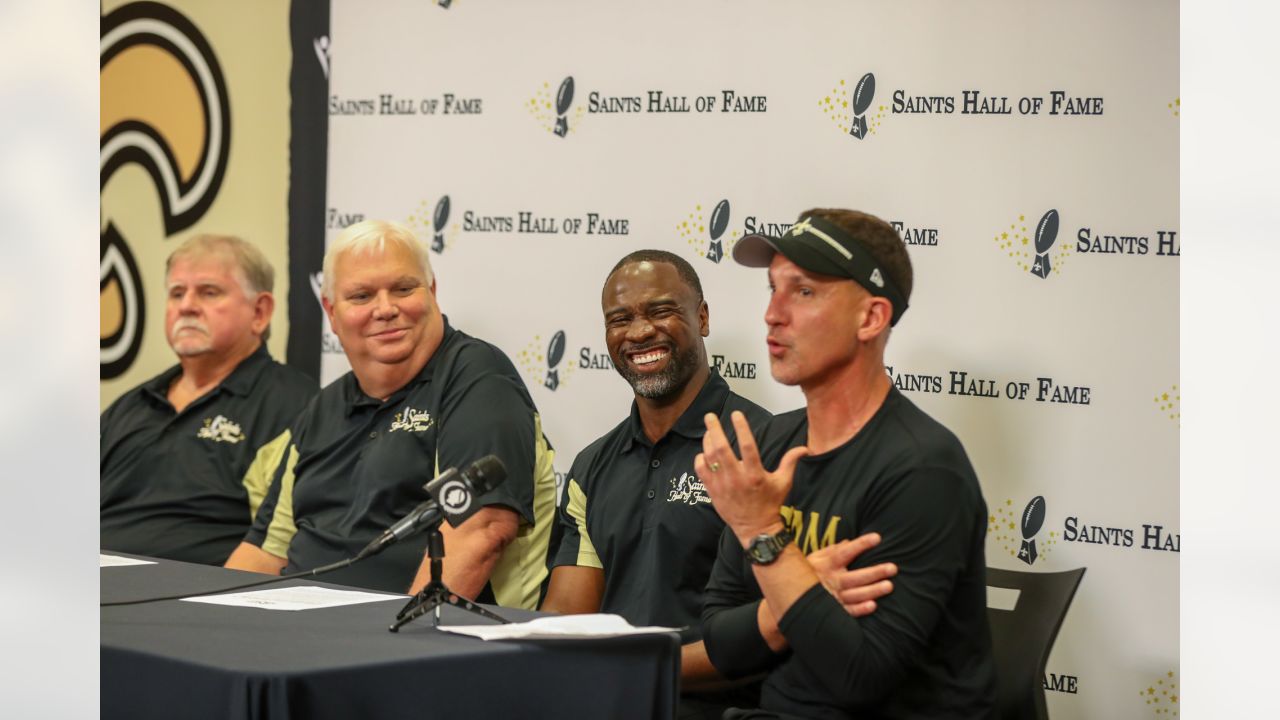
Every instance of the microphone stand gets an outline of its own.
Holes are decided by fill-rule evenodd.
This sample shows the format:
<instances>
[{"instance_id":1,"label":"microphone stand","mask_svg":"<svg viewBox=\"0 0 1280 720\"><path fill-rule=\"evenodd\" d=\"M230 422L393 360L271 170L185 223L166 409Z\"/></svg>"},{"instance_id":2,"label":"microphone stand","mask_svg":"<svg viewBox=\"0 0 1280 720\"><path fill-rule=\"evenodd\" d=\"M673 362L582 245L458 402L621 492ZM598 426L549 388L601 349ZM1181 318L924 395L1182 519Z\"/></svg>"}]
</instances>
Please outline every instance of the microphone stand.
<instances>
[{"instance_id":1,"label":"microphone stand","mask_svg":"<svg viewBox=\"0 0 1280 720\"><path fill-rule=\"evenodd\" d=\"M432 611L432 628L440 625L441 606L447 604L505 625L510 622L469 599L452 592L442 581L442 561L445 556L444 539L440 529L441 519L434 523L428 531L427 553L429 558L429 583L397 613L396 620L389 628L389 632L398 632L399 628Z\"/></svg>"}]
</instances>

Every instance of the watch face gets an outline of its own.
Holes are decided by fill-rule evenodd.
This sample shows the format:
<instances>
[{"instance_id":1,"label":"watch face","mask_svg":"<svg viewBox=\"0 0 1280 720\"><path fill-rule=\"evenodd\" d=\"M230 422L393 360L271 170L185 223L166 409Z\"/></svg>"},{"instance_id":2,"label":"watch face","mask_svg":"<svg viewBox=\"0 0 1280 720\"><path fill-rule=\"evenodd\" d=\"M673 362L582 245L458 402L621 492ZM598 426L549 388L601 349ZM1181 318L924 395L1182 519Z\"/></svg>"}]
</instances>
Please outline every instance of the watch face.
<instances>
[{"instance_id":1,"label":"watch face","mask_svg":"<svg viewBox=\"0 0 1280 720\"><path fill-rule=\"evenodd\" d=\"M787 541L778 536L764 534L754 538L748 548L748 553L753 562L760 564L769 564L776 560Z\"/></svg>"}]
</instances>

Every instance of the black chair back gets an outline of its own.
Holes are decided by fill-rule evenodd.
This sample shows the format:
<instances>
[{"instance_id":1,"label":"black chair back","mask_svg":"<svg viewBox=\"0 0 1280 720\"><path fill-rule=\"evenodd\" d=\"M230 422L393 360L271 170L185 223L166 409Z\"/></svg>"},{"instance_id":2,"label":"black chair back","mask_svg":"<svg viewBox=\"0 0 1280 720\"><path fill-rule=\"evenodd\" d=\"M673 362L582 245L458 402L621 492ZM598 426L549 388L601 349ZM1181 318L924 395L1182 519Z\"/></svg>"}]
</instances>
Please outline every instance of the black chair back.
<instances>
[{"instance_id":1,"label":"black chair back","mask_svg":"<svg viewBox=\"0 0 1280 720\"><path fill-rule=\"evenodd\" d=\"M1085 568L1055 573L1036 573L989 568L985 569L988 589L988 616L992 637L997 680L997 706L1002 720L1047 720L1048 716L1042 682L1048 657L1071 602L1085 572ZM993 587L1020 591L1013 610L1000 609L992 606L997 594L992 592Z\"/></svg>"}]
</instances>

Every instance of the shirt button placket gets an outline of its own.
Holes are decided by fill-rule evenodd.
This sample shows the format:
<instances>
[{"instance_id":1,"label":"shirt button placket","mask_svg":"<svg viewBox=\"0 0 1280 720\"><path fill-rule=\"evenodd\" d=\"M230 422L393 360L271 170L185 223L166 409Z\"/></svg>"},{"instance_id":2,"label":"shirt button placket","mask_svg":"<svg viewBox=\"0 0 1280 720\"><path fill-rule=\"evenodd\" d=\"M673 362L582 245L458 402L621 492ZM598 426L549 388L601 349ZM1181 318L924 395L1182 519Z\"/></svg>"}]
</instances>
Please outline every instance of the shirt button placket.
<instances>
[{"instance_id":1,"label":"shirt button placket","mask_svg":"<svg viewBox=\"0 0 1280 720\"><path fill-rule=\"evenodd\" d=\"M647 498L650 500L654 500L657 494L654 487L658 484L659 480L656 473L651 473L650 480L650 487L647 492ZM650 467L656 471L662 464L660 459L654 456L650 461Z\"/></svg>"}]
</instances>

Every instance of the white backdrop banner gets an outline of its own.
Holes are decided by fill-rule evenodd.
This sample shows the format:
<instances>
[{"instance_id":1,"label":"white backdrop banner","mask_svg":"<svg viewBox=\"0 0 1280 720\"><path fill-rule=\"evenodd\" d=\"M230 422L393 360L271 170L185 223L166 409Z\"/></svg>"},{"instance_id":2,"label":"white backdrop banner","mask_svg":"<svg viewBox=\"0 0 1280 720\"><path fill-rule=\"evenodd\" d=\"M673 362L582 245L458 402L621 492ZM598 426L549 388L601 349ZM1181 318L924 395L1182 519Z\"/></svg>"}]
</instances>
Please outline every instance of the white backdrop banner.
<instances>
[{"instance_id":1,"label":"white backdrop banner","mask_svg":"<svg viewBox=\"0 0 1280 720\"><path fill-rule=\"evenodd\" d=\"M1178 714L1179 428L1178 4L1166 1L992 2L545 2L334 1L331 18L328 239L359 218L404 221L431 244L442 306L454 325L503 348L525 375L564 473L577 452L628 413L631 391L609 364L599 303L605 275L622 255L640 248L668 249L691 260L702 280L712 315L708 351L734 389L777 413L803 404L799 392L771 381L764 341L765 275L726 258L735 241L753 230L780 231L810 207L851 207L892 221L908 245L917 278L909 312L895 331L886 359L895 385L961 437L978 472L990 511L988 565L1026 571L1088 570L1049 661L1044 681L1053 717L1173 717ZM325 383L349 369L334 337L326 334L321 366ZM1038 528L1021 521L1033 501L1044 513ZM1034 563L1016 557L1024 541L1035 541Z\"/></svg>"}]
</instances>

